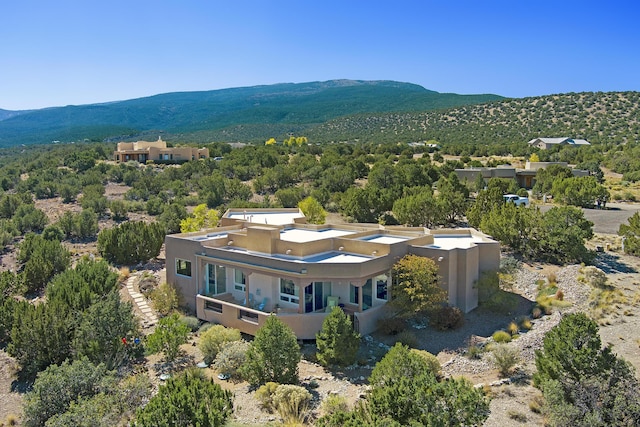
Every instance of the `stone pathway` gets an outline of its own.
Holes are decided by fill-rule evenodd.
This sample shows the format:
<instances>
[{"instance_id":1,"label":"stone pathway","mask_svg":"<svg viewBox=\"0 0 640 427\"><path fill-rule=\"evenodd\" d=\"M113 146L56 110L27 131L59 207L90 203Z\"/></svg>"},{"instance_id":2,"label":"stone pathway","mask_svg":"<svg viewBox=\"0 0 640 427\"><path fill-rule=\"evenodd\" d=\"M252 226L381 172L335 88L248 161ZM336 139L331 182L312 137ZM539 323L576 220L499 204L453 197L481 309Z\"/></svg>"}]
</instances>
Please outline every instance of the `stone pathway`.
<instances>
[{"instance_id":1,"label":"stone pathway","mask_svg":"<svg viewBox=\"0 0 640 427\"><path fill-rule=\"evenodd\" d=\"M135 289L134 285L136 280L137 276L131 275L127 280L126 288L131 297L143 316L142 320L147 326L151 326L157 324L158 318L154 310L148 305L145 297Z\"/></svg>"}]
</instances>

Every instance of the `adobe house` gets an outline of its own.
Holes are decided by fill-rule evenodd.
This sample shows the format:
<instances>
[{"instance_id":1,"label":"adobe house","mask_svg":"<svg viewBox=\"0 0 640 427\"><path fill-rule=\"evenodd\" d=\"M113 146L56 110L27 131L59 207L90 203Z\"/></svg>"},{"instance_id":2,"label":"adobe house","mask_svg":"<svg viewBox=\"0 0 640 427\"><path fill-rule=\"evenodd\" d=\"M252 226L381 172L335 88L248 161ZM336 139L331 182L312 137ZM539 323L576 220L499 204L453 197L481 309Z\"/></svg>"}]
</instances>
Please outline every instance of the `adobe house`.
<instances>
[{"instance_id":1,"label":"adobe house","mask_svg":"<svg viewBox=\"0 0 640 427\"><path fill-rule=\"evenodd\" d=\"M136 161L141 163L145 163L150 160L159 163L180 163L192 160L209 158L209 150L206 148L198 148L185 146L181 147L167 147L166 142L159 137L157 141L153 142L144 141L130 142L118 142L116 151L114 151L113 158L116 162Z\"/></svg>"},{"instance_id":2,"label":"adobe house","mask_svg":"<svg viewBox=\"0 0 640 427\"><path fill-rule=\"evenodd\" d=\"M384 226L373 224L314 225L305 223L304 216L296 209L233 209L226 212L218 228L191 233L169 235L165 238L167 282L174 285L199 319L238 329L253 336L269 315L276 315L291 328L299 339L313 339L333 306L338 305L352 318L355 327L362 335L373 332L393 292L391 270L397 260L409 253L431 258L438 264L442 287L448 292L449 303L468 313L478 305L478 294L475 284L481 272L499 269L500 251L499 243L472 229L430 230L418 227Z\"/></svg>"},{"instance_id":3,"label":"adobe house","mask_svg":"<svg viewBox=\"0 0 640 427\"><path fill-rule=\"evenodd\" d=\"M508 165L501 165L497 167L479 167L460 169L455 169L455 173L461 181L466 180L472 183L476 180L478 175L481 175L485 182L492 178L502 178L515 179L521 188L530 189L535 185L537 172L539 169L543 169L551 165L560 165L568 168L568 162L533 162L527 161L524 169L515 167ZM571 169L573 176L589 176L589 170Z\"/></svg>"}]
</instances>

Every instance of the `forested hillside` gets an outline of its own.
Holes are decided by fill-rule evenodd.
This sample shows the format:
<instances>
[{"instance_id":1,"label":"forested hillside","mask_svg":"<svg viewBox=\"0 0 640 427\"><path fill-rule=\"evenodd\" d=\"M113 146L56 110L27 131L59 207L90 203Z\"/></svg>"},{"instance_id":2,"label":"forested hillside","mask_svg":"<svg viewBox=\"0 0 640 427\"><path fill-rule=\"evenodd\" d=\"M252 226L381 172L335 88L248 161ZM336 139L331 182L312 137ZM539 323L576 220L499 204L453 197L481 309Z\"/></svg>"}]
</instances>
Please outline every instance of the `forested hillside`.
<instances>
[{"instance_id":1,"label":"forested hillside","mask_svg":"<svg viewBox=\"0 0 640 427\"><path fill-rule=\"evenodd\" d=\"M443 110L433 111L380 114L374 115L369 114L336 119L307 132L309 139L320 142L353 140L370 141L414 141L434 139L441 143L490 144L496 143L505 144L528 141L537 137L552 137L569 136L575 138L585 138L593 143L616 144L640 140L640 92L587 93L563 94L498 101Z\"/></svg>"},{"instance_id":2,"label":"forested hillside","mask_svg":"<svg viewBox=\"0 0 640 427\"><path fill-rule=\"evenodd\" d=\"M441 94L413 84L389 81L332 80L334 81L247 87L197 92L171 93L124 101L99 104L50 108L23 113L0 121L0 146L35 143L49 143L55 140L65 142L82 140L99 141L106 140L137 139L146 132L164 133L167 141L179 139L197 142L210 142L214 140L253 142L286 135L292 132L300 134L305 130L341 116L399 111L421 111L487 102L502 98L496 95L471 95Z\"/></svg>"}]
</instances>

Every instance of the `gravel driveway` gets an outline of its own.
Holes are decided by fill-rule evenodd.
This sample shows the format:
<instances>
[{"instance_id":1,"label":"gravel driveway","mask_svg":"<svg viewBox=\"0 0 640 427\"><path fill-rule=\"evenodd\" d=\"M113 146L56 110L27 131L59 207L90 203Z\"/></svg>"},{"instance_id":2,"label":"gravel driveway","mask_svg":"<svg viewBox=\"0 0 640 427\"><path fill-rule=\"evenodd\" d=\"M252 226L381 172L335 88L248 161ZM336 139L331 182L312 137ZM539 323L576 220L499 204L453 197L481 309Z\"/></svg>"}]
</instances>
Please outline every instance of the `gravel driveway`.
<instances>
[{"instance_id":1,"label":"gravel driveway","mask_svg":"<svg viewBox=\"0 0 640 427\"><path fill-rule=\"evenodd\" d=\"M640 211L640 205L628 203L607 203L606 209L582 209L586 218L594 223L594 233L617 234L620 224L625 223L635 213ZM539 206L542 212L548 211L553 205Z\"/></svg>"}]
</instances>

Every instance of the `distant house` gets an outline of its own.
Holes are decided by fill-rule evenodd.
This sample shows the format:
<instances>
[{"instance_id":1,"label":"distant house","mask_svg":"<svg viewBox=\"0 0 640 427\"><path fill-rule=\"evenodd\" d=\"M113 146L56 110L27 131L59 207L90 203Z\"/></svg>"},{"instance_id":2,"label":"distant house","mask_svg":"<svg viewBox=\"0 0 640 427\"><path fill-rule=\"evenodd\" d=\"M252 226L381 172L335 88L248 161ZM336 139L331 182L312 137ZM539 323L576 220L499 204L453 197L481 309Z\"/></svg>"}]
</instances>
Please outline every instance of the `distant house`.
<instances>
[{"instance_id":1,"label":"distant house","mask_svg":"<svg viewBox=\"0 0 640 427\"><path fill-rule=\"evenodd\" d=\"M490 178L500 178L515 179L521 188L529 189L533 188L538 170L553 165L558 165L568 167L568 163L564 162L531 162L527 161L524 169L518 168L508 165L501 165L497 167L486 167L462 169L455 169L456 174L460 180L465 180L469 182L475 182L480 174L486 183ZM572 169L573 176L588 176L590 171L577 169Z\"/></svg>"},{"instance_id":2,"label":"distant house","mask_svg":"<svg viewBox=\"0 0 640 427\"><path fill-rule=\"evenodd\" d=\"M468 313L478 305L477 281L483 272L499 268L500 246L498 242L472 229L446 229L430 230L420 227L384 226L376 224L306 224L306 217L297 209L231 209L222 217L220 227L191 233L169 235L165 237L167 282L173 284L199 319L239 329L253 336L269 315L275 315L292 328L299 339L314 339L324 320L333 307L339 306L352 318L355 329L364 335L377 329L378 320L385 315L384 307L393 293L392 269L395 262L406 254L428 257L437 262L442 287L448 292L449 303Z\"/></svg>"},{"instance_id":3,"label":"distant house","mask_svg":"<svg viewBox=\"0 0 640 427\"><path fill-rule=\"evenodd\" d=\"M535 138L528 142L529 145L545 150L555 146L562 145L573 145L577 146L590 145L589 141L582 139L573 139L565 137L563 138Z\"/></svg>"},{"instance_id":4,"label":"distant house","mask_svg":"<svg viewBox=\"0 0 640 427\"><path fill-rule=\"evenodd\" d=\"M159 163L180 163L192 160L209 158L209 150L206 148L200 148L184 146L182 147L167 147L166 142L160 138L154 142L143 141L131 142L119 142L116 150L113 155L116 162L120 162L135 161L145 163L150 160Z\"/></svg>"}]
</instances>

